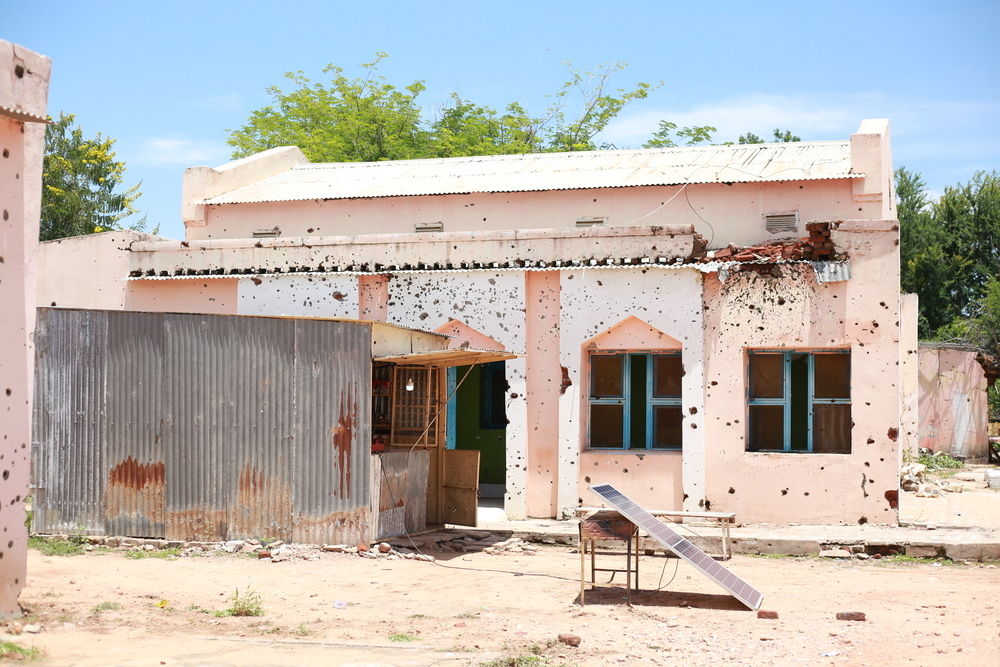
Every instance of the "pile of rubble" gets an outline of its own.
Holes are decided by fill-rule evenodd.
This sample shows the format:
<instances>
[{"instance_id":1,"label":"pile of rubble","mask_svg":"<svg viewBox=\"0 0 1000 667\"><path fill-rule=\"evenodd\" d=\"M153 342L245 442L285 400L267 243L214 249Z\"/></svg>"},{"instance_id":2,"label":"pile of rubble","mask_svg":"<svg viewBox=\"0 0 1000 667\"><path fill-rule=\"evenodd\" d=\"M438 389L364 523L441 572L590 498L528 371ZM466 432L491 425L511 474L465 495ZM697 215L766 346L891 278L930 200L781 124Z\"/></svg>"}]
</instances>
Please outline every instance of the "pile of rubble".
<instances>
[{"instance_id":1,"label":"pile of rubble","mask_svg":"<svg viewBox=\"0 0 1000 667\"><path fill-rule=\"evenodd\" d=\"M444 552L481 552L497 555L507 553L533 555L539 551L539 547L531 544L518 537L506 537L487 531L465 530L457 531L439 532L413 537L411 546L415 546L422 550Z\"/></svg>"},{"instance_id":2,"label":"pile of rubble","mask_svg":"<svg viewBox=\"0 0 1000 667\"><path fill-rule=\"evenodd\" d=\"M835 251L828 222L815 222L805 225L810 235L793 241L776 240L749 247L741 247L731 244L725 248L708 252L702 261L755 262L785 260L827 260L835 258Z\"/></svg>"},{"instance_id":3,"label":"pile of rubble","mask_svg":"<svg viewBox=\"0 0 1000 667\"><path fill-rule=\"evenodd\" d=\"M394 546L384 542L373 545L361 544L354 546L350 546L342 544L336 545L323 545L322 552L356 554L361 558L376 559L383 558L387 560L415 560L432 562L436 559L432 556L414 551L401 546Z\"/></svg>"},{"instance_id":4,"label":"pile of rubble","mask_svg":"<svg viewBox=\"0 0 1000 667\"><path fill-rule=\"evenodd\" d=\"M960 484L955 484L945 480L931 480L926 473L928 467L923 464L914 462L902 464L900 471L900 481L901 487L904 491L915 492L916 497L939 497L944 492L955 493L964 491L964 487Z\"/></svg>"}]
</instances>

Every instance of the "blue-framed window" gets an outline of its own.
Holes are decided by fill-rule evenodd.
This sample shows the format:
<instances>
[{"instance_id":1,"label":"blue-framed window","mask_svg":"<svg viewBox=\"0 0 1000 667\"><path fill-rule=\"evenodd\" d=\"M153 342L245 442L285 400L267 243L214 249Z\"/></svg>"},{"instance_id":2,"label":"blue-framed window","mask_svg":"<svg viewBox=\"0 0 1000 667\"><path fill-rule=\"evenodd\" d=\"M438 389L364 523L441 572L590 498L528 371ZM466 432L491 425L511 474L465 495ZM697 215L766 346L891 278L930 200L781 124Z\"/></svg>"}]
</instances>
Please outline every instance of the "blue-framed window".
<instances>
[{"instance_id":1,"label":"blue-framed window","mask_svg":"<svg viewBox=\"0 0 1000 667\"><path fill-rule=\"evenodd\" d=\"M785 350L781 351L749 351L749 409L747 451L773 451L829 453L851 453L851 358L849 350L822 350L806 351Z\"/></svg>"},{"instance_id":2,"label":"blue-framed window","mask_svg":"<svg viewBox=\"0 0 1000 667\"><path fill-rule=\"evenodd\" d=\"M681 403L681 380L683 373L680 353L617 353L600 352L590 354L589 447L596 449L682 449L683 421Z\"/></svg>"}]
</instances>

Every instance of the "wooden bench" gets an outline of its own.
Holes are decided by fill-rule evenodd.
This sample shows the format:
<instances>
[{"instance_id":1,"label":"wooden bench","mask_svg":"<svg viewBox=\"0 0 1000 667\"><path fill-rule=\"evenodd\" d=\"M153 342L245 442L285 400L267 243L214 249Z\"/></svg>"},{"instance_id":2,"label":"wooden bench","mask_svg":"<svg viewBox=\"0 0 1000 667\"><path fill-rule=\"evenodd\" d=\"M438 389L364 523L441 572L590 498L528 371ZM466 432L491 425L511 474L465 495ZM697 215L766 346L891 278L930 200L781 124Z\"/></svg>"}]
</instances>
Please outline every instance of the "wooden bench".
<instances>
[{"instance_id":1,"label":"wooden bench","mask_svg":"<svg viewBox=\"0 0 1000 667\"><path fill-rule=\"evenodd\" d=\"M722 560L729 560L732 555L730 539L730 528L735 522L735 513L715 512L702 512L678 510L646 510L654 516L670 519L680 518L682 520L674 523L683 523L683 519L702 519L714 521L722 526ZM600 507L577 507L574 514L578 517L607 509Z\"/></svg>"}]
</instances>

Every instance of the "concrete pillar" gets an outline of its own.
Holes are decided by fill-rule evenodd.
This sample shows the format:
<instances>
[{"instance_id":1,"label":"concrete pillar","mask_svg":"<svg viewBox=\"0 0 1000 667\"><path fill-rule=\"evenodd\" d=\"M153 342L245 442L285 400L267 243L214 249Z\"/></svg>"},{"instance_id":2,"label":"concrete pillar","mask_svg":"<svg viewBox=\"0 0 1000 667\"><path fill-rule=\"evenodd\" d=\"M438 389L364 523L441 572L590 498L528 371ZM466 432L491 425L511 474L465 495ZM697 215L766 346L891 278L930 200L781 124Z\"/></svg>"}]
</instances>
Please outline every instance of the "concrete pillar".
<instances>
[{"instance_id":1,"label":"concrete pillar","mask_svg":"<svg viewBox=\"0 0 1000 667\"><path fill-rule=\"evenodd\" d=\"M530 271L525 273L527 393L527 513L529 517L557 517L559 425L559 399L562 382L562 373L559 354L560 288L559 271Z\"/></svg>"},{"instance_id":2,"label":"concrete pillar","mask_svg":"<svg viewBox=\"0 0 1000 667\"><path fill-rule=\"evenodd\" d=\"M35 283L33 266L39 224L44 126L39 123L45 113L50 67L50 59L0 39L0 310L4 315L0 319L0 618L20 615L18 597L25 583L27 538L24 504L28 491L30 469L31 413L33 354L30 338L34 323Z\"/></svg>"}]
</instances>

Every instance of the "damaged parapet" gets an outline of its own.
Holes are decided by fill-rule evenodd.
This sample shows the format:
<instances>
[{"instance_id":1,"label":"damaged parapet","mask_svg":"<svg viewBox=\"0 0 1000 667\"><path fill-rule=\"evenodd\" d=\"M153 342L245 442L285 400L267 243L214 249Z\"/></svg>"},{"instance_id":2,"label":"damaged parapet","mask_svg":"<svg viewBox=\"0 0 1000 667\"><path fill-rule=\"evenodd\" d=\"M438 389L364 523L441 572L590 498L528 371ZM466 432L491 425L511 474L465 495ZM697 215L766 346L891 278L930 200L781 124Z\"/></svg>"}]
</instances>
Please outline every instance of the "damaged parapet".
<instances>
[{"instance_id":1,"label":"damaged parapet","mask_svg":"<svg viewBox=\"0 0 1000 667\"><path fill-rule=\"evenodd\" d=\"M377 273L416 270L454 270L511 268L522 269L567 267L689 263L697 261L705 255L706 241L691 225L667 226L598 227L579 229L502 230L496 231L397 234L320 237L141 242L133 244L130 277L165 277L191 275L226 275L319 272L346 272Z\"/></svg>"}]
</instances>

